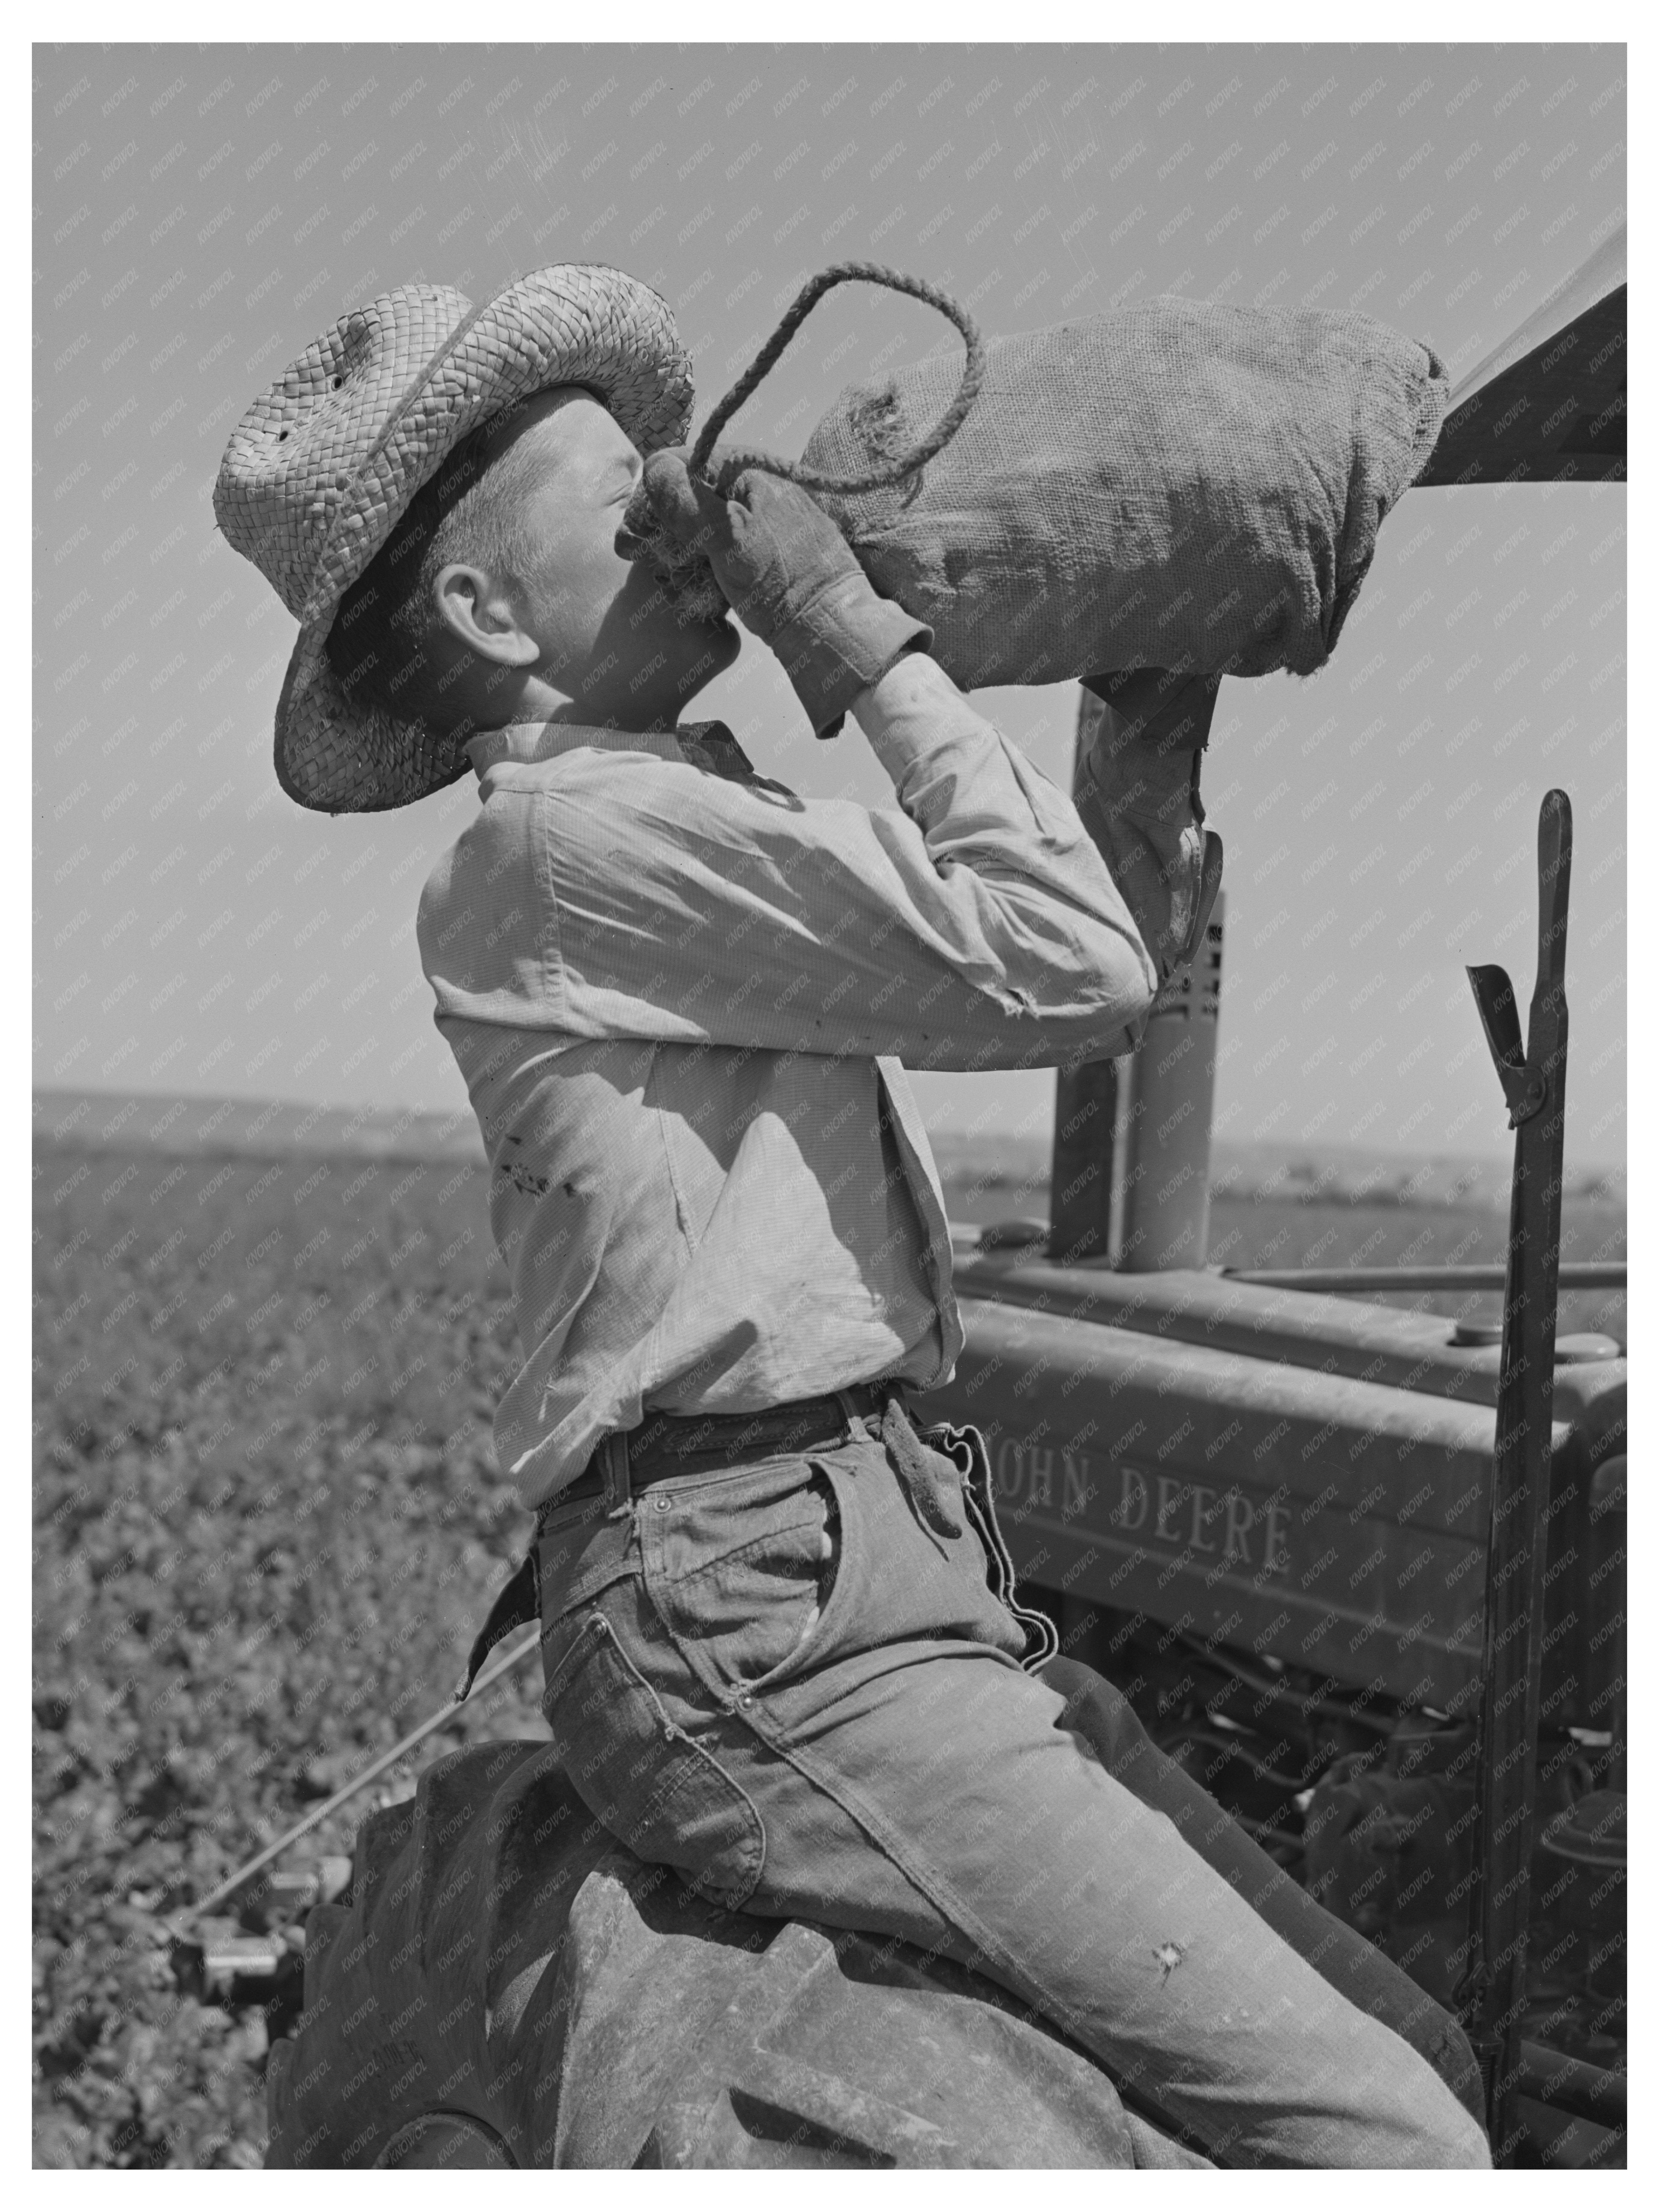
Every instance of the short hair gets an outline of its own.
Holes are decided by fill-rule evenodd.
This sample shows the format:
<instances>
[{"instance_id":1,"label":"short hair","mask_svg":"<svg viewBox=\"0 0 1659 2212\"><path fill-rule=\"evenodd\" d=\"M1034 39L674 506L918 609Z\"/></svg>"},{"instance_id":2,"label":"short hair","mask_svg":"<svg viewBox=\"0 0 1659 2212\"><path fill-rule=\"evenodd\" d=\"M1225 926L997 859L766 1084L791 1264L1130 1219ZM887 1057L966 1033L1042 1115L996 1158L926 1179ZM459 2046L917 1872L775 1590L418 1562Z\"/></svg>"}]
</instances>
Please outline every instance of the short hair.
<instances>
[{"instance_id":1,"label":"short hair","mask_svg":"<svg viewBox=\"0 0 1659 2212\"><path fill-rule=\"evenodd\" d=\"M458 562L480 568L501 582L521 583L534 560L535 549L524 522L526 499L544 479L550 464L532 441L500 435L508 419L497 416L461 442L413 501L365 572L343 594L325 644L329 664L353 703L372 704L402 721L418 721L441 734L461 719L447 702L434 647L445 633L435 604L435 581L444 567Z\"/></svg>"}]
</instances>

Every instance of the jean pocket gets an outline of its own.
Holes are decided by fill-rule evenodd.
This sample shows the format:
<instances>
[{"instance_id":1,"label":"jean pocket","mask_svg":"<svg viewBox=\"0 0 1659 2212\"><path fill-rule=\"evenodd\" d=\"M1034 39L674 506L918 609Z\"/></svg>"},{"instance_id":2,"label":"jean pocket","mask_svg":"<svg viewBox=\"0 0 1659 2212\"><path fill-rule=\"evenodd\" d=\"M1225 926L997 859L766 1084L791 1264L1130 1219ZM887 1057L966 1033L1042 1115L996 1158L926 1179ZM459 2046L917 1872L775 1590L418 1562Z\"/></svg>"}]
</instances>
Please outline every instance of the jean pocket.
<instances>
[{"instance_id":1,"label":"jean pocket","mask_svg":"<svg viewBox=\"0 0 1659 2212\"><path fill-rule=\"evenodd\" d=\"M565 1619L549 1672L544 1709L568 1778L590 1811L622 1843L643 1860L675 1868L694 1890L727 1907L743 1905L760 1882L765 1859L765 1829L752 1800L705 1743L674 1721L658 1691L623 1645L629 1624L597 1607L579 1620ZM626 1614L628 1598L618 1589L611 1603ZM635 1603L649 1604L635 1583Z\"/></svg>"},{"instance_id":2,"label":"jean pocket","mask_svg":"<svg viewBox=\"0 0 1659 2212\"><path fill-rule=\"evenodd\" d=\"M788 1667L823 1603L834 1575L836 1503L830 1485L817 1461L792 1459L739 1487L690 1490L676 1494L665 1513L650 1516L641 1555L647 1601L708 1693L724 1705L738 1689L769 1683Z\"/></svg>"}]
</instances>

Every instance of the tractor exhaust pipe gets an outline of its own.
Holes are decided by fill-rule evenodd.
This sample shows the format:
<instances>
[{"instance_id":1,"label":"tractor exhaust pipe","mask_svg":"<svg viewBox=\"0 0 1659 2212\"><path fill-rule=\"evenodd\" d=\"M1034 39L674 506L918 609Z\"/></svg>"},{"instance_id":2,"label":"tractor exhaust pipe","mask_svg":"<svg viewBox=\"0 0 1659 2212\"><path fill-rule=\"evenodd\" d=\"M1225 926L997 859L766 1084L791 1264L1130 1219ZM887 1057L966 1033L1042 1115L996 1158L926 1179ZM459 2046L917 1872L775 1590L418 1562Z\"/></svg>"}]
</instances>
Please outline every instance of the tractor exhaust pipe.
<instances>
[{"instance_id":1,"label":"tractor exhaust pipe","mask_svg":"<svg viewBox=\"0 0 1659 2212\"><path fill-rule=\"evenodd\" d=\"M1206 1261L1212 1126L1225 905L1224 891L1212 909L1205 943L1192 965L1174 978L1155 1001L1139 1050L1121 1059L1088 1062L1058 1073L1050 1193L1049 1258L1062 1266L1092 1261L1129 1272L1204 1268ZM1113 709L1086 688L1079 702L1073 774L1073 794L1080 792L1091 746Z\"/></svg>"}]
</instances>

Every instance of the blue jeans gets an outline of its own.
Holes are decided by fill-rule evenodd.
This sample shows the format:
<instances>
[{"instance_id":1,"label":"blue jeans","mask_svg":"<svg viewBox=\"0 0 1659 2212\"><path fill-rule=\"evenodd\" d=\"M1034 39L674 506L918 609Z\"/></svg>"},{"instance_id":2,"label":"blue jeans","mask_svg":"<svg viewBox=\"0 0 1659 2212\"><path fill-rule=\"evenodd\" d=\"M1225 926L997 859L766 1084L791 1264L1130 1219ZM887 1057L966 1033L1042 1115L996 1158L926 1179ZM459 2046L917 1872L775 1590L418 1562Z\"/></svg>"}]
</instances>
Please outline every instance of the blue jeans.
<instances>
[{"instance_id":1,"label":"blue jeans","mask_svg":"<svg viewBox=\"0 0 1659 2212\"><path fill-rule=\"evenodd\" d=\"M852 1421L844 1443L665 1480L631 1502L555 1504L539 1532L545 1712L574 1787L618 1840L727 1906L893 1936L982 1971L1087 2047L1132 2099L1227 2166L1487 2166L1486 2136L1418 2050L1333 1987L1149 1802L1176 1770L1118 1715L1138 1786L1120 1780L1066 1719L1066 1699L1021 1668L1028 1633L1015 1614L993 1522L981 1442L968 1430L980 1476L960 1534L922 1524L872 1425ZM961 1495L961 1471L940 1451L942 1478Z\"/></svg>"}]
</instances>

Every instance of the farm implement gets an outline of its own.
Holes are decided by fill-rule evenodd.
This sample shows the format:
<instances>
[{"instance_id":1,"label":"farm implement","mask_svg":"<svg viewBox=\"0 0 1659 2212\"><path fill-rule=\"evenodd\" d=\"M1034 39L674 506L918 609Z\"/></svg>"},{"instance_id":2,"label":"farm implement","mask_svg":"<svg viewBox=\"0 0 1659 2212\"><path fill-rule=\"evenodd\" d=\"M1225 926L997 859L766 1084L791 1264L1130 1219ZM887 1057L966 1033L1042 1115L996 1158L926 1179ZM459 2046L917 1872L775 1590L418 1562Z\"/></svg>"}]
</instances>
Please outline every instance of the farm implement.
<instances>
[{"instance_id":1,"label":"farm implement","mask_svg":"<svg viewBox=\"0 0 1659 2212\"><path fill-rule=\"evenodd\" d=\"M1206 1174L1184 1175L1207 1120L1222 933L1145 1043L1115 1125L1123 1158L1084 1182L1076 1133L1103 1071L1063 1078L1056 1130L1054 1218L1042 1248L1027 1224L990 1229L957 1267L969 1348L929 1413L981 1425L991 1443L1000 1514L1025 1589L1045 1595L1067 1650L1126 1689L1152 1733L1336 1917L1364 1933L1466 2021L1484 2069L1495 2156L1605 2157L1624 2100L1626 1359L1611 1337L1555 1335L1566 1044L1565 969L1571 818L1565 793L1550 793L1540 818L1539 973L1524 1048L1513 990L1500 968L1472 969L1471 985L1517 1135L1502 1331L1296 1285L1293 1269L1260 1280L1168 1266L1133 1273L1087 1255L1116 1188L1115 1239L1159 1257L1201 1247ZM1622 1280L1623 1267L1584 1267L1578 1282ZM1406 1269L1392 1287L1434 1283L1433 1271Z\"/></svg>"},{"instance_id":2,"label":"farm implement","mask_svg":"<svg viewBox=\"0 0 1659 2212\"><path fill-rule=\"evenodd\" d=\"M1540 816L1540 960L1526 1042L1502 970L1471 970L1477 1005L1517 1133L1503 1333L1433 1315L1188 1265L1130 1270L1085 1255L1059 1172L1045 1243L1019 1223L962 1235L957 1278L969 1340L955 1378L923 1410L982 1427L1023 1593L1055 1619L1069 1724L1088 1736L1096 1676L1125 1692L1150 1735L1228 1809L1273 1864L1462 2018L1480 2063L1497 2163L1622 2165L1625 2110L1625 1359L1611 1338L1554 1334L1565 1054L1565 957L1571 814L1555 793ZM204 1920L174 1953L190 1986L270 2007L270 2164L303 2166L1178 2165L1195 2160L1070 2043L984 1980L873 1938L722 1911L622 1850L588 1815L548 1744L511 1741L438 1760L410 1799L366 1820L353 1859L289 1876L270 1871L291 1836L222 1887L240 1922ZM1202 1254L1189 1190L1134 1098L1168 1095L1169 1007L1152 1024L1114 1121L1096 1121L1113 1239L1139 1218L1144 1250ZM1195 1044L1175 1063L1201 1101L1213 1059L1221 921L1179 1016ZM1055 1158L1075 1158L1075 1099L1061 1084ZM1194 1158L1189 1114L1160 1141ZM489 1662L504 1673L535 1649L534 1638Z\"/></svg>"}]
</instances>

